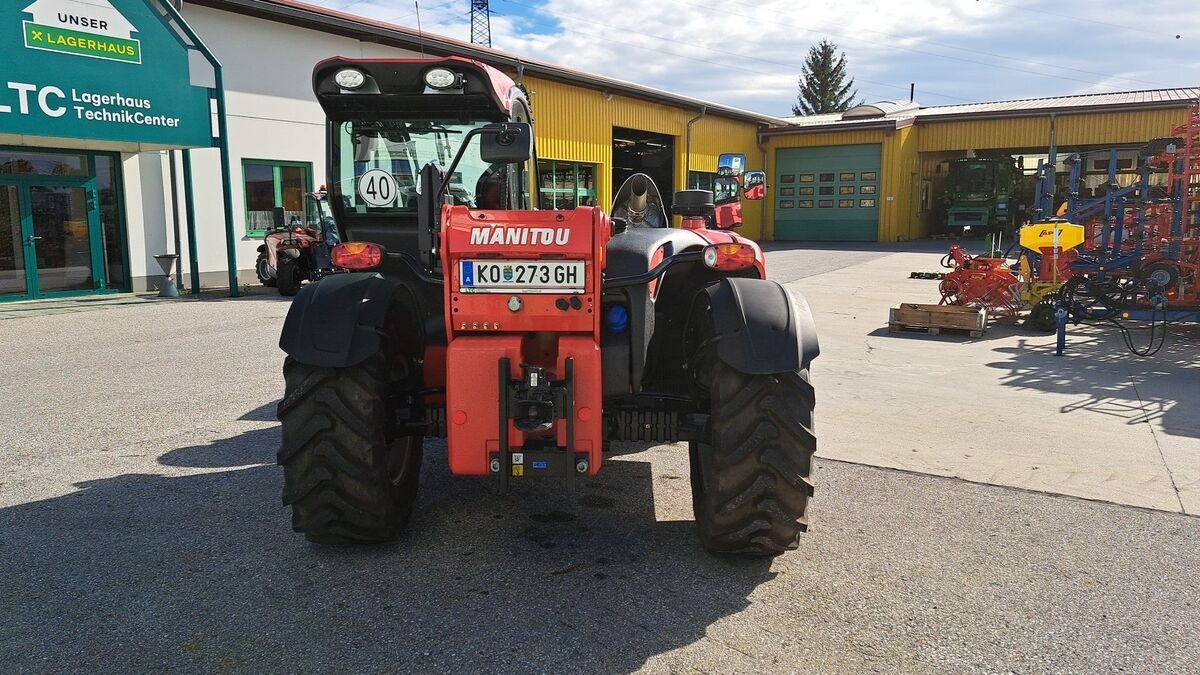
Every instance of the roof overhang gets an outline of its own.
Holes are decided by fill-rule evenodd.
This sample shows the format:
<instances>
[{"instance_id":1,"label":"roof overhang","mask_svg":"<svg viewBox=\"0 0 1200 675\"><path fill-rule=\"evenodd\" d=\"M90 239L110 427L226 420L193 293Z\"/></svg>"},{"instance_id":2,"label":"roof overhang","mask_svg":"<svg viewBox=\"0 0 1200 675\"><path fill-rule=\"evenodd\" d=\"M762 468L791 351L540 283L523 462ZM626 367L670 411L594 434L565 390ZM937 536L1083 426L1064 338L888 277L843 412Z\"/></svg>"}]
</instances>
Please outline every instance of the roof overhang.
<instances>
[{"instance_id":1,"label":"roof overhang","mask_svg":"<svg viewBox=\"0 0 1200 675\"><path fill-rule=\"evenodd\" d=\"M785 135L800 135L839 132L862 131L892 131L913 126L915 119L911 117L896 119L873 120L868 122L841 122L826 124L804 126L798 125L791 125L784 127L771 127L760 132L760 137L765 137Z\"/></svg>"},{"instance_id":2,"label":"roof overhang","mask_svg":"<svg viewBox=\"0 0 1200 675\"><path fill-rule=\"evenodd\" d=\"M968 121L992 119L1024 118L1079 114L1114 113L1128 113L1177 108L1187 108L1196 102L1187 100L1175 100L1138 103L1057 107L995 111L972 112L964 113L918 114L918 121L922 123L934 121Z\"/></svg>"}]
</instances>

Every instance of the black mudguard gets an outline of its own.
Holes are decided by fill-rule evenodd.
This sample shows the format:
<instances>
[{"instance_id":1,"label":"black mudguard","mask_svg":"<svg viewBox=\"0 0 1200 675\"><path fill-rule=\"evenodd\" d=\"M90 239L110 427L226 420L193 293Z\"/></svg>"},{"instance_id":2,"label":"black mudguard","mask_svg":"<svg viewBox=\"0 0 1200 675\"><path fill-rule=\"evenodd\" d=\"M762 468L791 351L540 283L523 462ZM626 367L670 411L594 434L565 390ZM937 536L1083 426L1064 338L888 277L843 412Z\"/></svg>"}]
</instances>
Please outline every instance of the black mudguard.
<instances>
[{"instance_id":1,"label":"black mudguard","mask_svg":"<svg viewBox=\"0 0 1200 675\"><path fill-rule=\"evenodd\" d=\"M717 345L718 356L730 366L744 373L758 375L795 371L808 368L811 361L819 355L819 348L814 321L806 300L799 294L774 281L751 278L726 278L706 288L710 297L711 315L718 338Z\"/></svg>"},{"instance_id":2,"label":"black mudguard","mask_svg":"<svg viewBox=\"0 0 1200 675\"><path fill-rule=\"evenodd\" d=\"M304 287L294 299L285 321L279 343L280 349L298 361L318 367L349 367L362 361L380 350L380 336L387 312L402 283L375 273L350 273L330 276Z\"/></svg>"}]
</instances>

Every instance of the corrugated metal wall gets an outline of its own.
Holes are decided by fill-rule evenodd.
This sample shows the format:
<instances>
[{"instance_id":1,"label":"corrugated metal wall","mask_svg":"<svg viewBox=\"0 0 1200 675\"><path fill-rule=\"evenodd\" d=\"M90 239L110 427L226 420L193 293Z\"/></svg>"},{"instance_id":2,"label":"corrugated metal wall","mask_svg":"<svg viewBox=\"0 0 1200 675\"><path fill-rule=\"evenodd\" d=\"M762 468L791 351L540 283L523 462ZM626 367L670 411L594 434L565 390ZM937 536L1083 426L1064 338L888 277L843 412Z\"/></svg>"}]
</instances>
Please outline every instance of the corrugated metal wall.
<instances>
[{"instance_id":1,"label":"corrugated metal wall","mask_svg":"<svg viewBox=\"0 0 1200 675\"><path fill-rule=\"evenodd\" d=\"M538 78L526 77L525 84L530 91L536 128L538 154L540 158L597 164L597 203L608 210L614 189L612 185L612 128L621 127L675 136L675 181L677 186L686 185L687 157L686 138L688 121L699 115L699 110L679 108ZM692 125L691 171L717 172L717 156L723 153L742 153L747 155L747 170L761 170L763 162L756 140L758 127L756 123L707 115ZM756 239L762 236L762 206L744 201L742 233Z\"/></svg>"},{"instance_id":2,"label":"corrugated metal wall","mask_svg":"<svg viewBox=\"0 0 1200 675\"><path fill-rule=\"evenodd\" d=\"M918 122L919 136L919 152L935 152L954 150L1004 148L1047 148L1049 143L1050 117L1044 114L1040 116L1000 119L927 122ZM1170 129L1186 121L1186 108L1145 111L1058 115L1055 120L1057 146L1132 144L1170 135Z\"/></svg>"}]
</instances>

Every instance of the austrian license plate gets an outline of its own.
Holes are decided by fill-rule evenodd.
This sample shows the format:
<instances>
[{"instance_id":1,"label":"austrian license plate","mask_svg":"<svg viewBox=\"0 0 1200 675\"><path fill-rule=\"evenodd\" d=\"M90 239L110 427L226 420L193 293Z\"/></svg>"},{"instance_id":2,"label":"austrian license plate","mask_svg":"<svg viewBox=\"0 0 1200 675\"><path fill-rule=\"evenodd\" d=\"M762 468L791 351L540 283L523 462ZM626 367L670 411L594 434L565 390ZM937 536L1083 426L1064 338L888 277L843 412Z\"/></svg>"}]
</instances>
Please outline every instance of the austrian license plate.
<instances>
[{"instance_id":1,"label":"austrian license plate","mask_svg":"<svg viewBox=\"0 0 1200 675\"><path fill-rule=\"evenodd\" d=\"M555 260L539 261L488 260L466 260L459 263L459 284L461 292L507 292L518 291L526 293L583 293L585 289L585 263L581 261Z\"/></svg>"}]
</instances>

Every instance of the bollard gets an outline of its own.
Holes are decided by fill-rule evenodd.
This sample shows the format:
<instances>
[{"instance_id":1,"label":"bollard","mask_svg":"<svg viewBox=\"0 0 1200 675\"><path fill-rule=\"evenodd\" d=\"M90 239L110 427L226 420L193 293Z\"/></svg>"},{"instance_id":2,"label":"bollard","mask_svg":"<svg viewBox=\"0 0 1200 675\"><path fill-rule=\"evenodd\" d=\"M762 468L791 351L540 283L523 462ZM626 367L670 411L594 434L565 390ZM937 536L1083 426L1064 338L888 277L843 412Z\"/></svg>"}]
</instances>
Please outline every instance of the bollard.
<instances>
[{"instance_id":1,"label":"bollard","mask_svg":"<svg viewBox=\"0 0 1200 675\"><path fill-rule=\"evenodd\" d=\"M1066 342L1066 328L1068 313L1066 306L1064 302L1060 302L1056 307L1055 312L1057 338L1055 356L1062 356L1065 350Z\"/></svg>"},{"instance_id":2,"label":"bollard","mask_svg":"<svg viewBox=\"0 0 1200 675\"><path fill-rule=\"evenodd\" d=\"M172 273L175 263L178 258L177 254L159 254L154 256L162 269L165 279L160 289L157 297L162 298L179 298L180 294L173 278Z\"/></svg>"}]
</instances>

